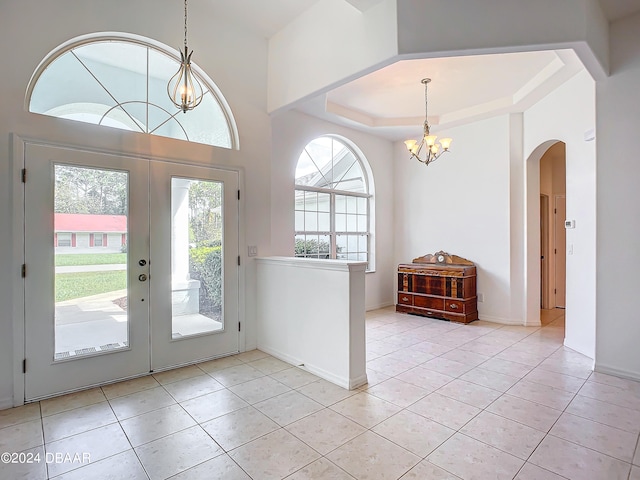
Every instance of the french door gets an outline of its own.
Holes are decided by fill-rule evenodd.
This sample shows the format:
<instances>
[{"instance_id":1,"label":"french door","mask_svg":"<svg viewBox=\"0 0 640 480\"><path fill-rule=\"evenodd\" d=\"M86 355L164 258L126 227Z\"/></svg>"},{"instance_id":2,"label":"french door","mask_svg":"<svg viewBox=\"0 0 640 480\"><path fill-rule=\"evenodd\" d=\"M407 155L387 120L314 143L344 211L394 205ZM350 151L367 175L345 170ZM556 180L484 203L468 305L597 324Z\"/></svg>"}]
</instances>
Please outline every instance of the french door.
<instances>
[{"instance_id":1,"label":"french door","mask_svg":"<svg viewBox=\"0 0 640 480\"><path fill-rule=\"evenodd\" d=\"M236 352L238 348L238 173L229 171L27 143L25 150L25 350L26 354L25 399L31 400Z\"/></svg>"}]
</instances>

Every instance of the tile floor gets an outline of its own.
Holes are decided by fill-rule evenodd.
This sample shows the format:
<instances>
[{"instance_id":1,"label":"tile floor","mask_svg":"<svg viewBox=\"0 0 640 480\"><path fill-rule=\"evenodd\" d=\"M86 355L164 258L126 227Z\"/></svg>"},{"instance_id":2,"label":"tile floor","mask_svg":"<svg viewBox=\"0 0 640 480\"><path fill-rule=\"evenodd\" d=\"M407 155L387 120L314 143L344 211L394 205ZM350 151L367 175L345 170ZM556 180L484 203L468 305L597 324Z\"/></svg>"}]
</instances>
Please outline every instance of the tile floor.
<instances>
[{"instance_id":1,"label":"tile floor","mask_svg":"<svg viewBox=\"0 0 640 480\"><path fill-rule=\"evenodd\" d=\"M391 308L367 314L368 366L369 385L355 391L345 390L256 350L230 357L52 399L0 412L0 452L23 452L16 459L33 459L40 454L41 463L0 464L0 479L167 479L363 479L397 479L640 480L640 452L637 448L640 425L640 383L591 372L589 359L562 346L564 323L563 311L545 311L543 329L475 322L467 326L395 313Z\"/></svg>"}]
</instances>

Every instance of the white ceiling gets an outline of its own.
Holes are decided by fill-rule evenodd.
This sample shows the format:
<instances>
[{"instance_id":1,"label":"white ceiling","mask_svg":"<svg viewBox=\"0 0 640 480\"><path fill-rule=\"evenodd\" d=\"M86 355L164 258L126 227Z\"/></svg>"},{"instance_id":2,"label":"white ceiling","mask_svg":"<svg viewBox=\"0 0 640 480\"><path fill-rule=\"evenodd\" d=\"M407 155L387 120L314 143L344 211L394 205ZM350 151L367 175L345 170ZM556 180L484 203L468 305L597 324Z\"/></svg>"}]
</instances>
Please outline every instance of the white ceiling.
<instances>
[{"instance_id":1,"label":"white ceiling","mask_svg":"<svg viewBox=\"0 0 640 480\"><path fill-rule=\"evenodd\" d=\"M419 135L424 117L424 87L420 82L425 76L433 79L429 86L429 119L434 131L508 112L524 110L584 68L572 50L564 50L401 61L350 82L300 105L298 109L310 115L396 140ZM214 7L222 17L232 20L268 38L320 0L224 0L215 2ZM640 0L600 0L605 15L612 21L640 11ZM346 0L357 9L365 10L381 0Z\"/></svg>"}]
</instances>

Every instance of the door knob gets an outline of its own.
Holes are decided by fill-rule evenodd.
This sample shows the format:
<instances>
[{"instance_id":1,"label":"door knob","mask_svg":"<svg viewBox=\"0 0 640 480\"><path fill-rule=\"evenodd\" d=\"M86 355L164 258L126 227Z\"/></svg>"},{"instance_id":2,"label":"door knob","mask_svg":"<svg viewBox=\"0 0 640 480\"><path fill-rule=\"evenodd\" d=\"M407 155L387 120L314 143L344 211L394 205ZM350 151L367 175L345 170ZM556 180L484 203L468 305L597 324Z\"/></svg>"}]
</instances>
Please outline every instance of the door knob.
<instances>
[{"instance_id":1,"label":"door knob","mask_svg":"<svg viewBox=\"0 0 640 480\"><path fill-rule=\"evenodd\" d=\"M139 280L139 281L143 282L147 280L147 275L145 274L140 274L138 278Z\"/></svg>"}]
</instances>

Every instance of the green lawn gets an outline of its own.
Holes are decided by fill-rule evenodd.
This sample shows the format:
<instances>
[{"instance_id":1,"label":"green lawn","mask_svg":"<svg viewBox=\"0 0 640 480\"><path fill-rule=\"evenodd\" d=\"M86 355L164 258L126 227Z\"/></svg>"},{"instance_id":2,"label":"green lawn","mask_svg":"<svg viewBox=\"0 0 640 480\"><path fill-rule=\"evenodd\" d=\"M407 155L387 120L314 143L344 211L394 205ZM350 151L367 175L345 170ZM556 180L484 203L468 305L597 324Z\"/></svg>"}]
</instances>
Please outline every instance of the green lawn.
<instances>
[{"instance_id":1,"label":"green lawn","mask_svg":"<svg viewBox=\"0 0 640 480\"><path fill-rule=\"evenodd\" d=\"M125 264L127 260L127 253L98 253L94 254L59 254L55 255L55 266L68 266L91 265L118 264Z\"/></svg>"},{"instance_id":2,"label":"green lawn","mask_svg":"<svg viewBox=\"0 0 640 480\"><path fill-rule=\"evenodd\" d=\"M55 275L55 301L57 302L99 294L128 288L127 285L126 271L108 271L90 272L64 273Z\"/></svg>"}]
</instances>

